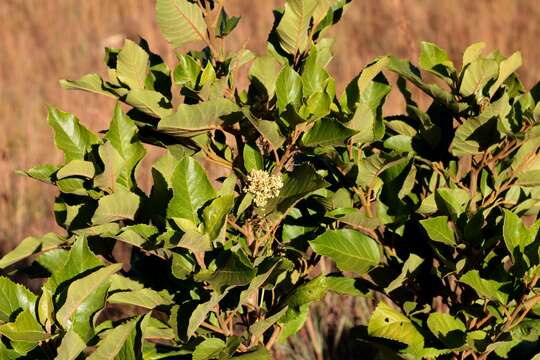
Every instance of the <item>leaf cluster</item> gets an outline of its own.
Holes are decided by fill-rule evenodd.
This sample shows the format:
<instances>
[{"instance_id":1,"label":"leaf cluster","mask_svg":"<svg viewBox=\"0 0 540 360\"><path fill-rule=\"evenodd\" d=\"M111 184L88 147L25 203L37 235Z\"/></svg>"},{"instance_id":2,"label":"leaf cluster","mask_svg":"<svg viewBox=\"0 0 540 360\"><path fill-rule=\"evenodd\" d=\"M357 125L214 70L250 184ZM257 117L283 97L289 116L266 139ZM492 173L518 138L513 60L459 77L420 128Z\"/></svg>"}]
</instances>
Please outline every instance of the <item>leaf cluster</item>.
<instances>
[{"instance_id":1,"label":"leaf cluster","mask_svg":"<svg viewBox=\"0 0 540 360\"><path fill-rule=\"evenodd\" d=\"M379 302L360 338L373 354L397 353L408 358L485 358L533 355L540 334L539 255L540 158L539 89L526 90L515 71L521 66L521 55L484 54L482 42L466 49L459 69L437 45L423 42L417 65L391 56L377 57L359 73L339 96L327 66L332 58L332 39L324 37L325 30L338 21L350 0L289 0L274 12L275 22L268 39L266 55L258 56L245 49L227 53L222 40L235 29L240 18L227 15L222 0L157 0L156 17L162 33L174 48L202 43L202 51L178 52L174 70L141 39L138 44L127 39L121 49L106 48L107 78L94 74L60 82L66 88L94 92L118 100L108 129L96 135L73 115L51 107L48 114L56 145L65 154L62 165L39 165L23 173L58 188L53 212L64 233L27 238L0 260L8 275L20 274L44 280L36 294L6 277L0 277L0 358L114 359L269 359L272 346L287 339L304 325L311 304L330 292L351 296L374 296ZM136 182L149 146L162 154L150 169L151 189L146 192ZM385 116L384 102L392 90L402 93L405 105L402 115ZM413 86L433 101L425 110L419 106L411 94ZM249 86L244 90L237 86L242 67L247 67ZM225 176L216 179L206 174L206 168L221 168ZM394 86L388 79L389 73L398 78Z\"/></svg>"}]
</instances>

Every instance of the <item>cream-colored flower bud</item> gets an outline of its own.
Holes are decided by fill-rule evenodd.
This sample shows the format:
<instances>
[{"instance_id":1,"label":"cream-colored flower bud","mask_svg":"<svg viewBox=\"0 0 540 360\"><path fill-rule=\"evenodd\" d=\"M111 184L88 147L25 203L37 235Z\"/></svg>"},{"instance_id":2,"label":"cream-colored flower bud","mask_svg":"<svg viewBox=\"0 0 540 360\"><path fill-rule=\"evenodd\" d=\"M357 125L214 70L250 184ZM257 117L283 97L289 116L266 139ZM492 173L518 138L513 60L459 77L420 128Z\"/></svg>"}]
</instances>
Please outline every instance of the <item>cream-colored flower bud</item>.
<instances>
[{"instance_id":1,"label":"cream-colored flower bud","mask_svg":"<svg viewBox=\"0 0 540 360\"><path fill-rule=\"evenodd\" d=\"M267 205L268 200L278 196L283 185L283 183L280 175L271 175L267 172L263 170L252 170L247 177L247 186L243 189L254 196L254 201L257 207L263 207Z\"/></svg>"}]
</instances>

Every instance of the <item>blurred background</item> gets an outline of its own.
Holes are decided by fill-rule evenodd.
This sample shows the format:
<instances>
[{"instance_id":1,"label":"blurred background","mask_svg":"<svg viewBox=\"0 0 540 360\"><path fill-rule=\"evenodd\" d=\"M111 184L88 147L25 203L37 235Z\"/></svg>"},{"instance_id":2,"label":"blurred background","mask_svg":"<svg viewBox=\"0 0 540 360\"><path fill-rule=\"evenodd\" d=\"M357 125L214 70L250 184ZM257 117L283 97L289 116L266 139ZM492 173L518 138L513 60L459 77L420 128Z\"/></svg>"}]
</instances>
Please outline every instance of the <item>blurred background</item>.
<instances>
[{"instance_id":1,"label":"blurred background","mask_svg":"<svg viewBox=\"0 0 540 360\"><path fill-rule=\"evenodd\" d=\"M14 247L23 237L55 230L52 209L54 194L51 187L15 174L15 170L28 168L41 163L59 163L62 155L53 148L52 133L46 122L46 106L50 104L74 113L90 128L97 131L106 127L114 104L111 99L81 92L68 92L61 89L57 80L64 78L74 79L90 72L104 73L103 47L120 47L125 37L136 40L139 35L148 40L154 52L161 53L171 65L175 57L161 36L154 19L154 0L0 0L0 254ZM524 55L524 68L520 71L526 86L531 87L540 76L540 12L537 0L353 0L342 20L332 31L337 38L334 49L336 57L330 66L340 91L374 56L388 54L410 58L416 62L418 45L421 40L431 41L448 50L453 60L459 65L463 49L472 42L485 41L489 50L499 48L506 56L519 49ZM244 45L258 54L264 52L266 36L273 24L272 8L283 5L283 0L225 0L229 14L244 17L231 37L228 48L237 49ZM346 320L336 317L335 323L361 321L362 312L357 303L337 302L336 307L351 308ZM309 331L302 334L314 345L317 339ZM398 111L399 100L391 100L391 111ZM302 354L297 358L306 359L312 355ZM302 347L305 342L299 341L296 347ZM325 312L325 317L334 315Z\"/></svg>"}]
</instances>

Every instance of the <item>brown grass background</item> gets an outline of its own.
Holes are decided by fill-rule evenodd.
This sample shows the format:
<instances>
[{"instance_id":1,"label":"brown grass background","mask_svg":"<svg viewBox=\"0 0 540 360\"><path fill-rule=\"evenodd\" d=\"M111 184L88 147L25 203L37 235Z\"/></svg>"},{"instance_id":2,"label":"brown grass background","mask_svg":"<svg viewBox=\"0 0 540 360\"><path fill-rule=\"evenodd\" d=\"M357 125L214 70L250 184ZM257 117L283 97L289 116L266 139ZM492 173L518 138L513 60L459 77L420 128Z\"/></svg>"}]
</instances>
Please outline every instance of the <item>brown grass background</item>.
<instances>
[{"instance_id":1,"label":"brown grass background","mask_svg":"<svg viewBox=\"0 0 540 360\"><path fill-rule=\"evenodd\" d=\"M59 163L62 155L53 147L52 133L46 122L46 106L50 104L74 113L91 129L100 130L106 127L114 102L109 99L81 92L66 92L59 87L58 80L62 78L77 78L89 72L104 73L103 50L105 46L121 46L124 37L135 39L140 35L148 40L153 50L163 55L171 65L174 55L162 38L154 20L154 0L0 0L0 253L12 248L25 236L41 234L55 229L52 210L54 188L14 174L15 170L28 168L39 163ZM456 63L460 63L461 53L469 43L485 40L489 49L499 48L505 55L521 49L526 63L520 74L529 88L540 78L540 48L537 44L540 34L540 2L530 0L353 0L341 23L331 31L337 38L334 49L336 57L330 66L340 89L376 55L391 54L416 60L420 40L432 41L447 49ZM334 346L348 352L338 343L341 332L355 324L364 323L369 304L363 300L343 299L332 295L325 300L326 309L314 311L303 331L284 348L278 349L279 359L315 359L344 357L324 351L322 346ZM239 27L230 38L229 46L235 50L243 45L257 53L264 51L266 36L272 25L272 8L283 4L283 0L224 0L230 14L243 16ZM396 97L390 99L390 112L399 111L400 99Z\"/></svg>"},{"instance_id":2,"label":"brown grass background","mask_svg":"<svg viewBox=\"0 0 540 360\"><path fill-rule=\"evenodd\" d=\"M0 0L0 252L11 248L25 236L38 234L55 229L52 214L53 189L13 173L17 169L24 169L40 163L58 163L62 158L52 145L52 133L46 123L46 106L51 103L62 109L73 112L90 128L99 130L105 127L113 106L113 101L91 94L63 91L58 84L60 78L77 78L89 72L102 72L106 69L102 62L104 46L120 46L124 37L136 39L138 35L146 37L153 49L170 60L174 57L160 34L154 19L154 0ZM540 7L538 1L528 0L353 0L342 21L332 32L337 38L335 46L336 58L330 66L340 89L374 56L390 53L415 59L419 40L433 41L449 51L453 59L459 62L461 52L470 42L485 41L490 49L499 48L505 55L519 49L524 53L525 65L521 72L527 85L531 86L540 76L540 47L536 45L540 35ZM260 54L264 49L264 41L272 23L272 8L284 2L276 0L225 0L228 13L244 17L230 39L230 47L237 48L246 43L248 48Z\"/></svg>"}]
</instances>

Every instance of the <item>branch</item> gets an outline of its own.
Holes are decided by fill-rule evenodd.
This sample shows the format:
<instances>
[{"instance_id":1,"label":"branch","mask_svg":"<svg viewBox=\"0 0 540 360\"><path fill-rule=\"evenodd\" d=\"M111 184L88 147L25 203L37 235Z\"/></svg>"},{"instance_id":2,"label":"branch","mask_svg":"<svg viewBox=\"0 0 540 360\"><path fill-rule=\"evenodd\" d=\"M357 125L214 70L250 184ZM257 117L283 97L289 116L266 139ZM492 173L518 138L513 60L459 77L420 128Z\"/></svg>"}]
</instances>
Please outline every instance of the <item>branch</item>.
<instances>
[{"instance_id":1,"label":"branch","mask_svg":"<svg viewBox=\"0 0 540 360\"><path fill-rule=\"evenodd\" d=\"M207 329L218 333L224 335L226 335L222 328L221 329L217 327L206 322L203 322L201 325L201 327L203 327Z\"/></svg>"},{"instance_id":2,"label":"branch","mask_svg":"<svg viewBox=\"0 0 540 360\"><path fill-rule=\"evenodd\" d=\"M282 331L282 327L279 325L277 325L274 329L274 330L269 340L265 346L267 350L270 350L275 343L279 337Z\"/></svg>"},{"instance_id":3,"label":"branch","mask_svg":"<svg viewBox=\"0 0 540 360\"><path fill-rule=\"evenodd\" d=\"M227 217L227 222L231 227L239 232L246 237L247 240L249 237L249 235L245 229L237 224L229 217L228 219Z\"/></svg>"}]
</instances>

